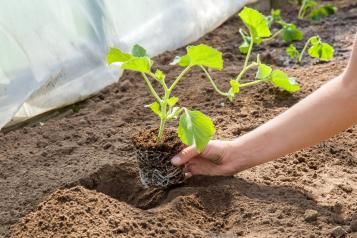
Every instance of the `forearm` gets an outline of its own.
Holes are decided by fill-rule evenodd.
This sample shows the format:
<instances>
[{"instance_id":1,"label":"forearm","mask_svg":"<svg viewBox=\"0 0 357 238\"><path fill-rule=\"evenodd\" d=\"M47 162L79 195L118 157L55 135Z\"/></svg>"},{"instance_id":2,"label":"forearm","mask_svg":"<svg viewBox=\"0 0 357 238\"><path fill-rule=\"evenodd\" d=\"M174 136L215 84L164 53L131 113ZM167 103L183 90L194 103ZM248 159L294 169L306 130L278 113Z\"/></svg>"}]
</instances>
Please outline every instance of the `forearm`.
<instances>
[{"instance_id":1,"label":"forearm","mask_svg":"<svg viewBox=\"0 0 357 238\"><path fill-rule=\"evenodd\" d=\"M352 79L355 75L346 73L331 81L297 104L285 112L251 132L233 141L233 153L237 154L242 158L246 158L246 161L240 159L236 170L240 171L250 167L279 158L287 154L315 144L334 135L339 132L353 125L357 122L357 79Z\"/></svg>"}]
</instances>

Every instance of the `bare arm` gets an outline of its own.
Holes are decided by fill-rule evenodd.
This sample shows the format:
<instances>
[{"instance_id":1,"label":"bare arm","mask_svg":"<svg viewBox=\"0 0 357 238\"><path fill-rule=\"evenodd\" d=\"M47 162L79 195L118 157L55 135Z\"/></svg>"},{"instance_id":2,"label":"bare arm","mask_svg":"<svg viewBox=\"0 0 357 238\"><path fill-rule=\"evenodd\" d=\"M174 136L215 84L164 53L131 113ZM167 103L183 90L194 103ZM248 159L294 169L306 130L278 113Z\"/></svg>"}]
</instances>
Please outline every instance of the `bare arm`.
<instances>
[{"instance_id":1,"label":"bare arm","mask_svg":"<svg viewBox=\"0 0 357 238\"><path fill-rule=\"evenodd\" d=\"M186 167L189 174L200 174L223 175L233 174L256 165L279 158L287 154L315 144L334 135L339 132L353 125L357 122L357 42L355 42L351 58L346 70L339 76L332 80L285 112L264 124L258 128L230 142L226 142L218 141L212 142L202 154L198 155L194 152L194 148L188 148L181 153L173 162L175 164L181 165L187 162ZM211 160L215 160L214 164ZM180 162L175 163L176 160Z\"/></svg>"}]
</instances>

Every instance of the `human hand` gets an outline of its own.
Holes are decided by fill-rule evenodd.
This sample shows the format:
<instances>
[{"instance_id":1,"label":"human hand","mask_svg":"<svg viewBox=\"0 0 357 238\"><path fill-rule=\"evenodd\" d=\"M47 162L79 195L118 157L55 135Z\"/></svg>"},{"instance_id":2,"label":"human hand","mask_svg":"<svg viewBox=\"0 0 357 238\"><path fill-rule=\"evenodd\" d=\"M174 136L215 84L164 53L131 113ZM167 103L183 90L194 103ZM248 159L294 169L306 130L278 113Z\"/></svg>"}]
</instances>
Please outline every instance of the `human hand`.
<instances>
[{"instance_id":1,"label":"human hand","mask_svg":"<svg viewBox=\"0 0 357 238\"><path fill-rule=\"evenodd\" d=\"M180 166L184 166L185 176L190 177L194 175L224 176L231 176L240 171L240 167L239 162L236 158L234 142L230 141L213 140L212 142L211 140L202 153L198 153L195 146L190 146L182 150L178 155L174 156L171 161L173 165Z\"/></svg>"}]
</instances>

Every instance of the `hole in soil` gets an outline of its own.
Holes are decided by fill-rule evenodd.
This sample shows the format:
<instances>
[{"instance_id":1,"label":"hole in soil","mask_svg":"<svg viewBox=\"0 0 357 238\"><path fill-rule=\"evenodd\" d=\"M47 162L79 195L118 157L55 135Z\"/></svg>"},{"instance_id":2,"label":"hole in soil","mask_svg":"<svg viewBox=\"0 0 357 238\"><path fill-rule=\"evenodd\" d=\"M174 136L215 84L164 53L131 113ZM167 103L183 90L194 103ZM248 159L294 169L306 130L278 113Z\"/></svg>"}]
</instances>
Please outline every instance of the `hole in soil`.
<instances>
[{"instance_id":1,"label":"hole in soil","mask_svg":"<svg viewBox=\"0 0 357 238\"><path fill-rule=\"evenodd\" d=\"M106 164L96 172L88 177L79 180L79 184L89 189L98 191L116 199L120 201L125 202L135 207L142 209L148 209L153 208L161 204L161 203L167 196L167 191L156 188L144 188L139 180L138 168L131 163L121 163L123 164L112 165Z\"/></svg>"}]
</instances>

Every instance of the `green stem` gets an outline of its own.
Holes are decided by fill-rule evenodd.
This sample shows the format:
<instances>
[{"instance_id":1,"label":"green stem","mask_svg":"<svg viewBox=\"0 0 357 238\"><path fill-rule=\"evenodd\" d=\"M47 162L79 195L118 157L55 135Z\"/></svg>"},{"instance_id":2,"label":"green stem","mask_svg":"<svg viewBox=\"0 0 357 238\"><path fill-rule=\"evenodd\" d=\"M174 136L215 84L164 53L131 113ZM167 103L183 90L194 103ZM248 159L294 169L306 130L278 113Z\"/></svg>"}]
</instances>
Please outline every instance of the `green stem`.
<instances>
[{"instance_id":1,"label":"green stem","mask_svg":"<svg viewBox=\"0 0 357 238\"><path fill-rule=\"evenodd\" d=\"M283 30L284 29L280 29L280 30L273 34L274 35L270 37L263 40L263 42L267 42L272 40L280 34Z\"/></svg>"},{"instance_id":2,"label":"green stem","mask_svg":"<svg viewBox=\"0 0 357 238\"><path fill-rule=\"evenodd\" d=\"M222 96L225 96L226 97L230 95L227 93L225 93L218 88L214 81L209 73L206 69L206 68L201 65L200 66L201 68L204 72L211 83L215 91Z\"/></svg>"},{"instance_id":3,"label":"green stem","mask_svg":"<svg viewBox=\"0 0 357 238\"><path fill-rule=\"evenodd\" d=\"M258 63L254 62L244 68L243 69L239 74L235 80L239 83L241 79L245 74L247 71L256 66L258 65L256 64Z\"/></svg>"},{"instance_id":4,"label":"green stem","mask_svg":"<svg viewBox=\"0 0 357 238\"><path fill-rule=\"evenodd\" d=\"M258 84L269 81L269 79L265 79L261 80L257 80L252 82L241 84L238 86L241 88L252 86Z\"/></svg>"},{"instance_id":5,"label":"green stem","mask_svg":"<svg viewBox=\"0 0 357 238\"><path fill-rule=\"evenodd\" d=\"M151 93L159 103L161 103L161 99L153 87L150 81L147 77L145 73L142 73L142 75L144 79L145 80L148 87Z\"/></svg>"},{"instance_id":6,"label":"green stem","mask_svg":"<svg viewBox=\"0 0 357 238\"><path fill-rule=\"evenodd\" d=\"M156 75L151 72L150 71L149 75L160 83L163 87L165 91L169 89L168 88L166 84L165 80L157 80Z\"/></svg>"},{"instance_id":7,"label":"green stem","mask_svg":"<svg viewBox=\"0 0 357 238\"><path fill-rule=\"evenodd\" d=\"M297 18L302 20L303 19L303 15L305 6L304 1L303 2L299 10L298 16L299 17Z\"/></svg>"},{"instance_id":8,"label":"green stem","mask_svg":"<svg viewBox=\"0 0 357 238\"><path fill-rule=\"evenodd\" d=\"M175 80L168 90L171 93L174 88L175 88L177 84L180 80L189 70L192 66L193 65L188 65L180 74Z\"/></svg>"},{"instance_id":9,"label":"green stem","mask_svg":"<svg viewBox=\"0 0 357 238\"><path fill-rule=\"evenodd\" d=\"M248 65L248 64L252 50L254 42L253 36L250 30L249 31L250 38L251 38L249 47L246 57L243 69L245 69Z\"/></svg>"},{"instance_id":10,"label":"green stem","mask_svg":"<svg viewBox=\"0 0 357 238\"><path fill-rule=\"evenodd\" d=\"M303 56L308 46L309 45L312 38L309 38L300 54L298 58L298 63L301 63L302 59Z\"/></svg>"}]
</instances>

